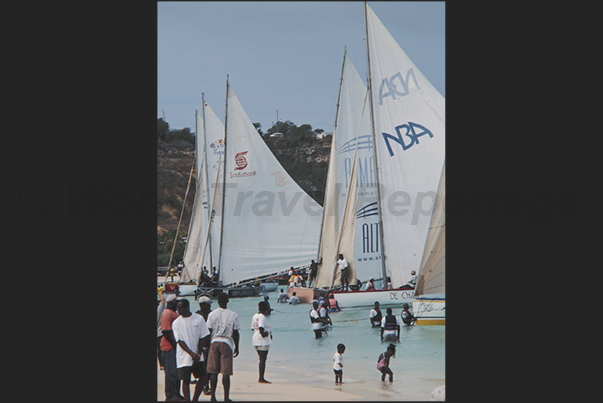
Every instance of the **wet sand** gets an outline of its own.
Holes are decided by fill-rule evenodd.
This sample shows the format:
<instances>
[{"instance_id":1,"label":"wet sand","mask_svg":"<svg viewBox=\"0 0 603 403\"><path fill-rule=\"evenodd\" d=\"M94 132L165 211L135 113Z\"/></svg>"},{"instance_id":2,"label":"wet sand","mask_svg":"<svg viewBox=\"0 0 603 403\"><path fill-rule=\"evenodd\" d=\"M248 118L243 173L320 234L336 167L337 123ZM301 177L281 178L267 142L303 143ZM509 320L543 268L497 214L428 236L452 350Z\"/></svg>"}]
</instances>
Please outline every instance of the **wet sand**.
<instances>
[{"instance_id":1,"label":"wet sand","mask_svg":"<svg viewBox=\"0 0 603 403\"><path fill-rule=\"evenodd\" d=\"M366 397L344 391L345 384L340 386L329 388L311 386L306 383L296 383L279 376L273 371L267 371L266 377L272 384L261 384L257 382L258 378L258 371L241 370L236 368L236 363L234 373L231 377L230 399L234 401L334 401L362 400ZM160 370L157 363L157 401L165 401L164 382L164 372ZM219 375L216 395L217 401L224 401L223 388L221 384L222 375ZM202 394L199 401L209 401L210 396ZM191 398L196 385L191 383Z\"/></svg>"}]
</instances>

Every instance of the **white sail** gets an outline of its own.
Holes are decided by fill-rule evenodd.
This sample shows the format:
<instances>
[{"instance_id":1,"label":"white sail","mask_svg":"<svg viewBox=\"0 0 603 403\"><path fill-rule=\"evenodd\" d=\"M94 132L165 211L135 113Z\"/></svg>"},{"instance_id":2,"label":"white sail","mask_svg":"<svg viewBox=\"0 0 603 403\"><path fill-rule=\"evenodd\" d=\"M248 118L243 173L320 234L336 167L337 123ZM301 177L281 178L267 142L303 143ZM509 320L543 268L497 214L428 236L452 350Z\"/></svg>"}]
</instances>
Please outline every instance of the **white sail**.
<instances>
[{"instance_id":1,"label":"white sail","mask_svg":"<svg viewBox=\"0 0 603 403\"><path fill-rule=\"evenodd\" d=\"M185 267L182 274L182 281L188 281L198 279L204 266L211 272L212 256L218 257L219 242L220 220L215 220L212 224L212 232L208 231L210 219L210 204L213 199L219 160L224 151L223 143L224 129L223 124L205 101L201 119L196 119L198 137L196 141L196 170L197 174L195 198L193 204L186 248L184 253L183 260Z\"/></svg>"},{"instance_id":2,"label":"white sail","mask_svg":"<svg viewBox=\"0 0 603 403\"><path fill-rule=\"evenodd\" d=\"M349 281L354 284L357 276L365 281L370 277L379 278L382 274L379 247L379 232L378 203L373 159L372 138L370 130L369 110L365 103L366 87L346 51L344 55L336 116L325 197L325 215L321 243L321 257L324 259L319 271L317 286L339 285L339 278L333 275L333 268L338 254L343 252L343 248L349 252L343 254L352 267ZM351 195L349 189L356 190L352 204L348 206L348 213L343 213L347 198ZM356 179L351 178L355 161L357 165ZM342 237L347 240L347 244L337 240ZM355 152L359 153L354 159ZM353 220L347 215L354 216Z\"/></svg>"},{"instance_id":3,"label":"white sail","mask_svg":"<svg viewBox=\"0 0 603 403\"><path fill-rule=\"evenodd\" d=\"M335 133L338 129L335 127L332 139L329 163L325 190L324 205L319 251L320 263L315 282L314 287L329 287L333 285L335 270L335 263L337 259L338 249L339 218L338 213L338 194L337 171L336 167L337 161L337 139Z\"/></svg>"},{"instance_id":4,"label":"white sail","mask_svg":"<svg viewBox=\"0 0 603 403\"><path fill-rule=\"evenodd\" d=\"M442 171L430 226L428 233L415 291L415 297L426 295L445 294L445 189L445 164Z\"/></svg>"},{"instance_id":5,"label":"white sail","mask_svg":"<svg viewBox=\"0 0 603 403\"><path fill-rule=\"evenodd\" d=\"M355 140L356 145L352 160L352 164L349 188L345 202L339 233L338 246L338 251L348 262L348 269L347 276L348 284L354 284L357 277L357 271L355 261L355 253L356 217L357 188L358 166L358 136ZM341 278L341 270L338 269L334 284L343 286L343 282Z\"/></svg>"},{"instance_id":6,"label":"white sail","mask_svg":"<svg viewBox=\"0 0 603 403\"><path fill-rule=\"evenodd\" d=\"M232 88L227 84L227 103L225 144L225 186L223 208L222 240L219 271L221 281L226 284L287 269L292 266L306 265L316 256L323 210L321 206L308 196L295 182L283 168L262 139L243 109Z\"/></svg>"},{"instance_id":7,"label":"white sail","mask_svg":"<svg viewBox=\"0 0 603 403\"><path fill-rule=\"evenodd\" d=\"M353 213L356 217L354 228L354 264L355 270L354 277L349 280L354 284L357 277L364 281L371 277L378 278L382 277L382 271L379 234L378 198L373 157L373 146L368 105L365 103L366 87L360 75L346 52L344 63L340 105L337 118L337 130L334 134L337 138L337 170L339 195L340 223L343 219L343 207L350 188L356 188L356 195ZM356 183L352 184L350 179L354 160L357 162L357 178ZM358 155L354 158L356 147Z\"/></svg>"},{"instance_id":8,"label":"white sail","mask_svg":"<svg viewBox=\"0 0 603 403\"><path fill-rule=\"evenodd\" d=\"M217 265L220 247L220 240L221 222L220 217L222 210L221 199L223 187L222 186L222 177L218 175L219 171L223 170L224 140L224 125L210 107L205 101L204 106L204 126L203 130L205 137L205 162L204 169L205 173L204 180L207 186L203 188L204 212L204 218L206 218L204 228L204 234L210 233L207 242L207 249L204 255L203 264L208 270L211 274L211 268ZM214 206L213 203L217 196L218 203ZM208 233L207 230L211 220L211 225ZM214 209L214 216L210 213ZM214 195L217 191L218 195Z\"/></svg>"},{"instance_id":9,"label":"white sail","mask_svg":"<svg viewBox=\"0 0 603 403\"><path fill-rule=\"evenodd\" d=\"M395 288L409 281L411 270L419 270L432 210L445 153L445 100L411 61L380 21L369 6L365 3L369 76L378 174L382 204L383 242L386 267Z\"/></svg>"}]
</instances>

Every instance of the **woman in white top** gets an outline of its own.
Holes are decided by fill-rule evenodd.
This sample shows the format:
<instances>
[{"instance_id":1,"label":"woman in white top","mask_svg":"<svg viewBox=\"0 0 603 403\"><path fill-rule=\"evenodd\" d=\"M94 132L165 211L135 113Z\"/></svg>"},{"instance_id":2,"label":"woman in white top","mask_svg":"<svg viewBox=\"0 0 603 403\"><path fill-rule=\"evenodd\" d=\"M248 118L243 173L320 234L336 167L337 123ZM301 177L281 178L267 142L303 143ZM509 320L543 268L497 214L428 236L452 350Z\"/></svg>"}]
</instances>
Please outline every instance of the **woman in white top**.
<instances>
[{"instance_id":1,"label":"woman in white top","mask_svg":"<svg viewBox=\"0 0 603 403\"><path fill-rule=\"evenodd\" d=\"M264 313L267 312L268 308L267 304L264 300L258 303L258 308L259 312L252 317L252 328L254 331L252 338L252 342L259 356L259 383L271 383L264 378L267 357L270 345L272 341L271 326L268 322Z\"/></svg>"}]
</instances>

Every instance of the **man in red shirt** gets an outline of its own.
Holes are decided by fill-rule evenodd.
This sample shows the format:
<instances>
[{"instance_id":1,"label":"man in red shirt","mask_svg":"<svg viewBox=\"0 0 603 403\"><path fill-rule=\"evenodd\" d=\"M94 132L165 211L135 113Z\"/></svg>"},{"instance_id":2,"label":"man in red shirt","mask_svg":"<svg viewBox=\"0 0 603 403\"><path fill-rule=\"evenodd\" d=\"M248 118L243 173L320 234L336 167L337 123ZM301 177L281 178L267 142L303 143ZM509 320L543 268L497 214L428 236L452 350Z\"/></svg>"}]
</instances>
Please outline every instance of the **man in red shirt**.
<instances>
[{"instance_id":1,"label":"man in red shirt","mask_svg":"<svg viewBox=\"0 0 603 403\"><path fill-rule=\"evenodd\" d=\"M176 295L172 294L166 298L166 307L161 317L160 321L161 329L163 336L161 343L162 358L164 366L165 378L165 389L166 401L175 400L184 400L184 397L180 395L180 381L177 368L176 357L176 341L172 329L172 324L179 316L176 310L177 301Z\"/></svg>"}]
</instances>

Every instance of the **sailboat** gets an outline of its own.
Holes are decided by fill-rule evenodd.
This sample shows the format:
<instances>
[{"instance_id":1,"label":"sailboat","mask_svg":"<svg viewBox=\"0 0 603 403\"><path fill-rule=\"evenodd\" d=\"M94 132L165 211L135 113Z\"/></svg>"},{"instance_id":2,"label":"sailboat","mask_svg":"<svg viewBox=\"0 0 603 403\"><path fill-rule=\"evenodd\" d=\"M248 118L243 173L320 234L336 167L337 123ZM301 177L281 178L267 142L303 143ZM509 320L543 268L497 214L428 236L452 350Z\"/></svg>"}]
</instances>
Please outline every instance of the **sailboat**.
<instances>
[{"instance_id":1,"label":"sailboat","mask_svg":"<svg viewBox=\"0 0 603 403\"><path fill-rule=\"evenodd\" d=\"M307 265L316 255L323 208L300 188L281 165L260 136L247 115L227 79L227 90L225 123L222 127L223 141L219 136L221 123L204 101L204 143L210 145L203 148L205 163L200 166L201 173L206 168L205 190L197 193L203 195L201 203L195 202L195 217L188 232L193 235L189 240L185 254L184 280L194 279L200 285L202 266L217 266L219 282L216 287L197 286L197 294L227 292L231 296L257 295L253 284L257 279L280 275L287 272L291 266L298 267ZM211 150L215 152L212 159L207 155ZM205 220L207 225L200 224Z\"/></svg>"},{"instance_id":2,"label":"sailboat","mask_svg":"<svg viewBox=\"0 0 603 403\"><path fill-rule=\"evenodd\" d=\"M434 199L444 160L445 130L445 100L415 66L381 22L369 6L365 2L365 18L367 41L369 109L370 135L373 147L373 159L377 201L373 206L378 218L375 228L378 239L378 262L381 269L381 289L368 291L347 291L337 290L332 292L341 307L352 306L372 306L376 300L382 305L412 303L415 289L407 284L413 270L419 271L431 215L431 208L425 210L424 206ZM347 61L345 57L340 94L344 91L354 92L355 103L359 103L361 88L357 83L354 90L348 88L354 81L345 77ZM326 270L328 279L325 284L318 282L318 286L335 287L340 285L332 274L333 268L323 266L320 270ZM331 219L325 221L321 241L325 239L325 230L336 231L338 223ZM325 213L334 208L326 203L333 190L328 188L326 192ZM336 127L333 141L337 141L342 132L341 127ZM331 263L332 249L323 247L321 242L321 254L327 249ZM337 235L339 241L345 235L341 226ZM393 285L388 289L384 286L388 277ZM356 196L353 191L348 189L347 198ZM335 181L329 172L328 186ZM358 113L352 119L362 121ZM360 184L350 182L349 189ZM352 284L358 271L353 271ZM343 103L338 108L345 107Z\"/></svg>"},{"instance_id":3,"label":"sailboat","mask_svg":"<svg viewBox=\"0 0 603 403\"><path fill-rule=\"evenodd\" d=\"M183 257L184 267L178 289L182 295L198 295L203 294L216 295L224 291L231 296L250 296L259 295L260 287L245 287L241 289L237 287L226 287L216 284L202 284L203 269L210 275L216 264L215 259L218 255L221 225L221 220L215 218L221 215L222 207L220 202L223 190L221 172L223 172L223 156L225 151L224 134L224 125L206 101L202 93L202 109L201 120L196 112L195 117L196 127L195 158L197 177L196 189L186 245Z\"/></svg>"},{"instance_id":4,"label":"sailboat","mask_svg":"<svg viewBox=\"0 0 603 403\"><path fill-rule=\"evenodd\" d=\"M413 302L413 311L417 325L445 325L445 165L442 172L435 202L433 213L422 260Z\"/></svg>"}]
</instances>

